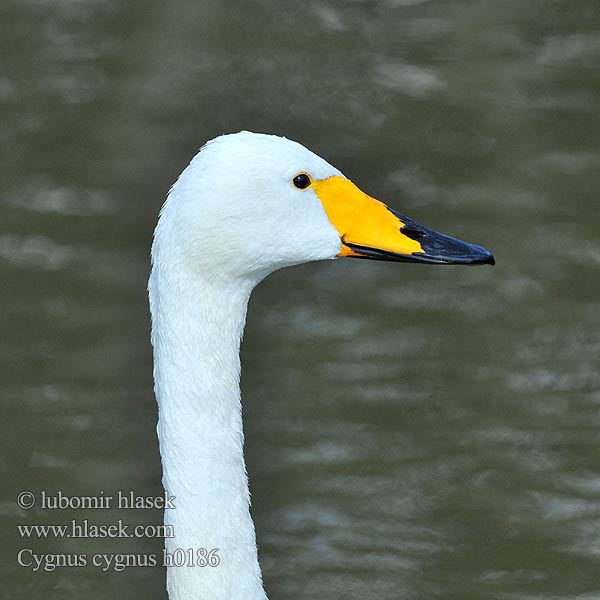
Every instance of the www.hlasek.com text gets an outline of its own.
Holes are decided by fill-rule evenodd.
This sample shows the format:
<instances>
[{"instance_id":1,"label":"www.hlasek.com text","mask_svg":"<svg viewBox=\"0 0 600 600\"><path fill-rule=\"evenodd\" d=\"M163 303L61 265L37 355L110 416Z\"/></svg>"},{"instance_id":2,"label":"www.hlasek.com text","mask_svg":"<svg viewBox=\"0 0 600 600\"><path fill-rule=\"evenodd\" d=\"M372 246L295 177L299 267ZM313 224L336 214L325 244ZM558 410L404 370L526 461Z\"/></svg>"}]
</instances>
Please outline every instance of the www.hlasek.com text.
<instances>
[{"instance_id":1,"label":"www.hlasek.com text","mask_svg":"<svg viewBox=\"0 0 600 600\"><path fill-rule=\"evenodd\" d=\"M90 523L88 519L79 520L73 519L68 524L20 524L16 525L19 536L24 539L35 538L41 539L54 538L62 539L79 538L175 538L175 533L172 525L164 525L142 524L134 525L126 524L120 519L111 524L98 524Z\"/></svg>"}]
</instances>

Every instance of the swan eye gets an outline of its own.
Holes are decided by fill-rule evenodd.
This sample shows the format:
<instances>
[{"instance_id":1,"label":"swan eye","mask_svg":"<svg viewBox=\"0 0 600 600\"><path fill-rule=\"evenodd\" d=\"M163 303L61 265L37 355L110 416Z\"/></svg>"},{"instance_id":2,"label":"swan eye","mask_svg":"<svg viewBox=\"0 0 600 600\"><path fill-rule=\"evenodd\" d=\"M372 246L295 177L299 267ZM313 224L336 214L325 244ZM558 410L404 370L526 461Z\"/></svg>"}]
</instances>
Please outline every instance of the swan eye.
<instances>
[{"instance_id":1,"label":"swan eye","mask_svg":"<svg viewBox=\"0 0 600 600\"><path fill-rule=\"evenodd\" d=\"M300 173L294 177L292 181L294 186L299 189L304 189L310 186L312 182L310 176L305 173Z\"/></svg>"}]
</instances>

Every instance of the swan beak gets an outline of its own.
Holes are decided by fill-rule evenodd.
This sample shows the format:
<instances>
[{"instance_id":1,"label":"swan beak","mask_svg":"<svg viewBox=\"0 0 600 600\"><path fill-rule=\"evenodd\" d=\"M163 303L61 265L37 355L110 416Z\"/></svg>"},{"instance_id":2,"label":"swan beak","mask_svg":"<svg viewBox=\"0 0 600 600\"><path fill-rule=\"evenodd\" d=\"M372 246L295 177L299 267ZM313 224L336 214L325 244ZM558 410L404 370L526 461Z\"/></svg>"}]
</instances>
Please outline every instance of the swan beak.
<instances>
[{"instance_id":1,"label":"swan beak","mask_svg":"<svg viewBox=\"0 0 600 600\"><path fill-rule=\"evenodd\" d=\"M412 262L449 265L454 264L466 265L495 264L494 256L483 247L467 243L432 230L403 215L388 207L383 203L368 196L350 181L342 176L334 176L329 178L313 182L312 187L323 205L329 219L340 235L343 246L338 256L391 261Z\"/></svg>"}]
</instances>

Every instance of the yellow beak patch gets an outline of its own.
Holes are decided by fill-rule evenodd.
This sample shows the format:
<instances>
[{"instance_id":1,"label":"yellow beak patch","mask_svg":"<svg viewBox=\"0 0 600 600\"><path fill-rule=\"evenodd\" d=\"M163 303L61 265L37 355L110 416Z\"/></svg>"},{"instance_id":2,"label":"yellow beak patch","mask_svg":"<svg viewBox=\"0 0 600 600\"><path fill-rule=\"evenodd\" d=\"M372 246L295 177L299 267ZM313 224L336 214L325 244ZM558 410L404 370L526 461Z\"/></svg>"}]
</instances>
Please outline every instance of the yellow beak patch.
<instances>
[{"instance_id":1,"label":"yellow beak patch","mask_svg":"<svg viewBox=\"0 0 600 600\"><path fill-rule=\"evenodd\" d=\"M411 255L415 253L423 253L423 248L419 242L403 234L400 230L405 224L381 202L367 195L349 180L340 176L334 176L313 182L312 187L321 201L329 219L340 234L342 242L342 249L338 256L362 256L351 248L347 244L387 251L401 255Z\"/></svg>"}]
</instances>

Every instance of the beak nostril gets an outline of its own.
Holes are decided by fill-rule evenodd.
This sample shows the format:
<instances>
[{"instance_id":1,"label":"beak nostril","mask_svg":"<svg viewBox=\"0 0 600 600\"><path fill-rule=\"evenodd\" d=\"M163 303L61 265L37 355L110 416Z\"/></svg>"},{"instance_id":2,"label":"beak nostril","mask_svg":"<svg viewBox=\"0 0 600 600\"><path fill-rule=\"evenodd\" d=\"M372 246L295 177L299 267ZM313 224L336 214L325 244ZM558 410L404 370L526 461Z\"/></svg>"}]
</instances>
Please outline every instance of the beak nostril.
<instances>
[{"instance_id":1,"label":"beak nostril","mask_svg":"<svg viewBox=\"0 0 600 600\"><path fill-rule=\"evenodd\" d=\"M400 230L400 232L411 239L415 240L423 237L427 234L422 230L414 226L410 225L404 225Z\"/></svg>"}]
</instances>

